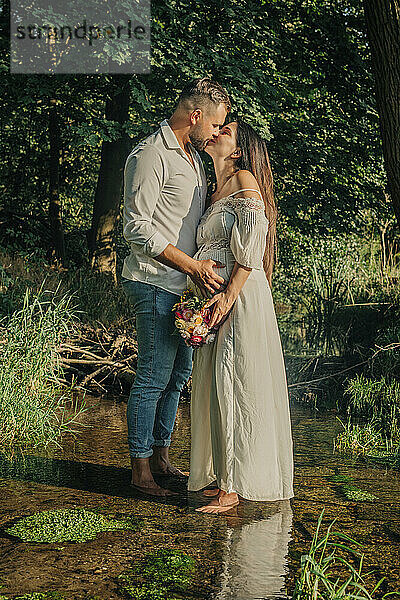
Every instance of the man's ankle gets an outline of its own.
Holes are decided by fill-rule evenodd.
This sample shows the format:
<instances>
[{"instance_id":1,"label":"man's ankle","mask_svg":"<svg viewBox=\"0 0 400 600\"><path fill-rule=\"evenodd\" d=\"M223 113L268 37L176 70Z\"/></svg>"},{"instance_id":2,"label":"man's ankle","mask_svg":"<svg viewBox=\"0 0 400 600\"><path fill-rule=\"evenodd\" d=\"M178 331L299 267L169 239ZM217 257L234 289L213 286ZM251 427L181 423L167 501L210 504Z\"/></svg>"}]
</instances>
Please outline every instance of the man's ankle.
<instances>
[{"instance_id":1,"label":"man's ankle","mask_svg":"<svg viewBox=\"0 0 400 600\"><path fill-rule=\"evenodd\" d=\"M132 474L134 474L140 479L152 479L150 467L150 458L131 457L131 462Z\"/></svg>"},{"instance_id":2,"label":"man's ankle","mask_svg":"<svg viewBox=\"0 0 400 600\"><path fill-rule=\"evenodd\" d=\"M155 460L168 462L169 460L169 446L153 446L153 450L152 461L153 463Z\"/></svg>"}]
</instances>

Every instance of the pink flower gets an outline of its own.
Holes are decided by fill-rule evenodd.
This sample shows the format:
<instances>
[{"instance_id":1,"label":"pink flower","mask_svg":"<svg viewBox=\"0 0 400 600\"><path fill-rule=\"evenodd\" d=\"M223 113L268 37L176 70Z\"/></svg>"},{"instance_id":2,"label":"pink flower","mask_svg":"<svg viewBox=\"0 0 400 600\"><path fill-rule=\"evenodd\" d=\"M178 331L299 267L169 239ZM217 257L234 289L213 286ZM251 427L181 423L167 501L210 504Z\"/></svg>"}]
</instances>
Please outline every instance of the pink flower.
<instances>
[{"instance_id":1,"label":"pink flower","mask_svg":"<svg viewBox=\"0 0 400 600\"><path fill-rule=\"evenodd\" d=\"M183 319L183 316L181 312L177 311L175 311L175 314L176 318Z\"/></svg>"},{"instance_id":2,"label":"pink flower","mask_svg":"<svg viewBox=\"0 0 400 600\"><path fill-rule=\"evenodd\" d=\"M194 313L193 310L189 309L184 309L182 312L182 318L187 321L189 321L192 317Z\"/></svg>"},{"instance_id":3,"label":"pink flower","mask_svg":"<svg viewBox=\"0 0 400 600\"><path fill-rule=\"evenodd\" d=\"M191 336L190 340L193 345L201 344L203 341L203 337L198 335L193 335L195 336Z\"/></svg>"}]
</instances>

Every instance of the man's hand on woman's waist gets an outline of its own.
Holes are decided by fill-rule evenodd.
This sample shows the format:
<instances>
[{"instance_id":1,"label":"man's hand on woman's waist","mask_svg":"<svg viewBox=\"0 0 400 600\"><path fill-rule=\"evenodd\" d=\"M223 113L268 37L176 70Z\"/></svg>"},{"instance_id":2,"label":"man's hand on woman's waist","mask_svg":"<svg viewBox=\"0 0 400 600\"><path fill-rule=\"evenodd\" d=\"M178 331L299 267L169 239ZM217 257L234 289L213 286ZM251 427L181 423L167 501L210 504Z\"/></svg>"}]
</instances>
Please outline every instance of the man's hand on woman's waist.
<instances>
[{"instance_id":1,"label":"man's hand on woman's waist","mask_svg":"<svg viewBox=\"0 0 400 600\"><path fill-rule=\"evenodd\" d=\"M221 268L226 265L212 259L200 260L194 259L171 244L169 244L162 253L153 258L164 264L188 275L196 285L201 289L205 296L207 296L207 291L213 293L221 288L222 285L226 283L224 279L214 271L214 268Z\"/></svg>"}]
</instances>

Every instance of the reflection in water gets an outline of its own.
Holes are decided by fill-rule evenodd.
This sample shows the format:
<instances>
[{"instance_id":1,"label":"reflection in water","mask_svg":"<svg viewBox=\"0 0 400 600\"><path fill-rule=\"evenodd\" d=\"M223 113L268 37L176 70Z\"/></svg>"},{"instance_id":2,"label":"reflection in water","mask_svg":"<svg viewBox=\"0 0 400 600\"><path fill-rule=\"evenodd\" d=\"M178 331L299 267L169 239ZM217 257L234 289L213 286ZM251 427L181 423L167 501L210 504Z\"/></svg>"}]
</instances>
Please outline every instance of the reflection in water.
<instances>
[{"instance_id":1,"label":"reflection in water","mask_svg":"<svg viewBox=\"0 0 400 600\"><path fill-rule=\"evenodd\" d=\"M214 600L250 600L275 598L285 596L284 581L287 564L288 544L291 538L291 531L293 514L289 500L271 503L264 509L269 515L261 520L233 527L228 526L227 531L226 545L223 555L221 582L221 590L211 598Z\"/></svg>"}]
</instances>

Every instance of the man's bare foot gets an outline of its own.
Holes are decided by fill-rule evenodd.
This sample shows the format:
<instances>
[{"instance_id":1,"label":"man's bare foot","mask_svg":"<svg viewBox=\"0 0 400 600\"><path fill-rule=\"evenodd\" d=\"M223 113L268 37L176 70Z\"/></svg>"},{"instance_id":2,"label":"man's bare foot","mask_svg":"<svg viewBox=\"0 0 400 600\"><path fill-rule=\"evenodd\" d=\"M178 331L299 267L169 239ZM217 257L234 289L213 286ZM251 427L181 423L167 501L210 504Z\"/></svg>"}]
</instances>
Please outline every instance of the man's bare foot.
<instances>
[{"instance_id":1,"label":"man's bare foot","mask_svg":"<svg viewBox=\"0 0 400 600\"><path fill-rule=\"evenodd\" d=\"M184 472L175 467L170 463L168 453L168 447L153 447L153 455L151 456L149 461L151 473L154 475L163 476L171 476L183 478L187 478L189 474L188 472Z\"/></svg>"},{"instance_id":2,"label":"man's bare foot","mask_svg":"<svg viewBox=\"0 0 400 600\"><path fill-rule=\"evenodd\" d=\"M171 477L172 476L176 477L185 478L185 479L189 476L189 472L181 471L177 468L170 464L166 467L167 468L159 471L152 468L151 466L151 471L153 475L162 476L167 476Z\"/></svg>"},{"instance_id":3,"label":"man's bare foot","mask_svg":"<svg viewBox=\"0 0 400 600\"><path fill-rule=\"evenodd\" d=\"M163 488L157 484L154 480L147 482L142 482L139 484L131 480L131 486L135 489L145 494L154 496L163 497L167 496L178 495L170 490Z\"/></svg>"},{"instance_id":4,"label":"man's bare foot","mask_svg":"<svg viewBox=\"0 0 400 600\"><path fill-rule=\"evenodd\" d=\"M224 490L220 490L217 498L211 501L208 505L195 509L196 511L205 513L214 514L219 514L228 511L235 506L239 505L239 499L237 493L231 493L227 494Z\"/></svg>"},{"instance_id":5,"label":"man's bare foot","mask_svg":"<svg viewBox=\"0 0 400 600\"><path fill-rule=\"evenodd\" d=\"M161 487L155 481L150 470L149 462L149 458L137 458L131 457L132 473L131 486L142 493L154 496L162 497L166 496L177 495L176 493Z\"/></svg>"}]
</instances>

